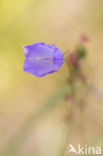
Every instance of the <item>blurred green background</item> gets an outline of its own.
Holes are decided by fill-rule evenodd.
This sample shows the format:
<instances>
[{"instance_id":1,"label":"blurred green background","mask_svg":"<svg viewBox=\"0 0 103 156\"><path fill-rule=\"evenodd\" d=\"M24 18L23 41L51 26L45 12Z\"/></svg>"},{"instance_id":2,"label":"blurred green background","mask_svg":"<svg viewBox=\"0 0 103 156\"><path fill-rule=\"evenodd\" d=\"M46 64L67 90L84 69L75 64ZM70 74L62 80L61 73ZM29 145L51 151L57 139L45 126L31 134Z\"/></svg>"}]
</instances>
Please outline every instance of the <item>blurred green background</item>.
<instances>
[{"instance_id":1,"label":"blurred green background","mask_svg":"<svg viewBox=\"0 0 103 156\"><path fill-rule=\"evenodd\" d=\"M51 113L34 128L31 117L32 114L37 112L44 102L50 95L54 93L57 87L66 79L68 74L65 65L62 66L58 72L41 78L36 77L23 72L23 67L24 57L23 46L39 41L51 44L56 44L61 49L62 53L68 49L73 50L81 34L85 33L89 36L90 40L86 48L88 51L87 60L88 64L84 70L93 81L100 89L103 89L103 0L58 0L0 0L0 149L1 153L0 156L6 155L7 156L15 156L12 151L12 139L15 144L17 140L17 146L13 149L18 151L17 156L56 156L60 144L63 140L61 139L64 132L64 127L65 123L61 119L63 115L62 110L60 107ZM85 127L86 133L86 139L89 144L98 137L101 141L101 145L103 145L102 135L103 137L103 97L92 93L87 102L88 106L86 112L86 123ZM81 135L75 126L70 136L70 140L76 145L80 141ZM24 123L27 123L25 128L21 128ZM3 155L2 151L6 151ZM18 137L13 137L17 134ZM19 140L23 137L22 141Z\"/></svg>"}]
</instances>

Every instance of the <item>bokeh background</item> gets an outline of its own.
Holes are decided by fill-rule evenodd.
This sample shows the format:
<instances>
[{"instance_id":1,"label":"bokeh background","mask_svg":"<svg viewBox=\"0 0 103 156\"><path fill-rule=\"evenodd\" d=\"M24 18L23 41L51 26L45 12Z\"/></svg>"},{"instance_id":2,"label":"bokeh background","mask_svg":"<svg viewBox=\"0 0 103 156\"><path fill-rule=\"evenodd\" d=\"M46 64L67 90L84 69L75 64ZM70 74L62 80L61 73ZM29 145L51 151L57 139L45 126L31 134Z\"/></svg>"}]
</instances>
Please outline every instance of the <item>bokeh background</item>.
<instances>
[{"instance_id":1,"label":"bokeh background","mask_svg":"<svg viewBox=\"0 0 103 156\"><path fill-rule=\"evenodd\" d=\"M55 44L64 52L68 49L73 50L81 34L84 33L89 36L89 41L86 46L87 50L87 64L84 71L100 91L95 93L91 93L87 101L88 105L86 109L86 119L85 123L86 141L89 145L98 141L101 146L103 146L103 96L102 92L103 86L103 0L38 0L0 0L0 152L0 156L57 156L62 142L65 140L65 123L62 119L63 117L62 106L58 106L46 115L41 121L37 121L35 126L35 118L34 114L37 113L51 95L56 93L55 92L62 82L64 82L68 74L67 69L64 64L58 72L41 78L38 78L32 75L23 72L23 67L24 57L23 46L39 41L51 44ZM76 146L81 141L81 134L78 128L75 125L70 133L70 143L72 143Z\"/></svg>"}]
</instances>

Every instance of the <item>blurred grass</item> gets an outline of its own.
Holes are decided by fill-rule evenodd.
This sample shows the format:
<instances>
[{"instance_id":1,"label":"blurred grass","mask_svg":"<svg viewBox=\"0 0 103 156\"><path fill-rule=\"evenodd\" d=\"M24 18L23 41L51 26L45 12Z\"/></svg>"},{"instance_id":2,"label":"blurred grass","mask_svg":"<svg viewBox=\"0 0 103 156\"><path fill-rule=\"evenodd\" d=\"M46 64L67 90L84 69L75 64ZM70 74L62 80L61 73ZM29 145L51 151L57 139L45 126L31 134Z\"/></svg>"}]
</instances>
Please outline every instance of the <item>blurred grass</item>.
<instances>
[{"instance_id":1,"label":"blurred grass","mask_svg":"<svg viewBox=\"0 0 103 156\"><path fill-rule=\"evenodd\" d=\"M54 94L49 98L47 102L43 104L42 108L36 113L38 114L32 113L34 114L30 115L26 122L24 123L23 124L19 131L17 131L14 137L10 138L10 139L7 144L2 153L0 154L3 156L17 156L21 147L22 147L24 142L25 142L25 140L30 132L31 128L35 126L35 124L39 123L41 119L45 119L44 118L47 114L48 113L58 104L58 101L60 105L60 103L64 98L65 95L67 91L67 85L64 84L60 87L59 88L55 93L54 91Z\"/></svg>"}]
</instances>

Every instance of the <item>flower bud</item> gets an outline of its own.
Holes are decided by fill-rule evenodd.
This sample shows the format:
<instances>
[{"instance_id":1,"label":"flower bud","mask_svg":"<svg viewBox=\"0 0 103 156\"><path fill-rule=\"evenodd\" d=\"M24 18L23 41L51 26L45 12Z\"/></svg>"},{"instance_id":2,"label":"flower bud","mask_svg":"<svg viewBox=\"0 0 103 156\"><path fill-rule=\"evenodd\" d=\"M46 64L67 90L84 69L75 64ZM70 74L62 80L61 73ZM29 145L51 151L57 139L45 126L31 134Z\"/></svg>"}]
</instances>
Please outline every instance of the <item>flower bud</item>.
<instances>
[{"instance_id":1,"label":"flower bud","mask_svg":"<svg viewBox=\"0 0 103 156\"><path fill-rule=\"evenodd\" d=\"M85 58L86 54L86 50L83 46L79 46L76 50L76 54L78 58L83 59L81 58Z\"/></svg>"},{"instance_id":2,"label":"flower bud","mask_svg":"<svg viewBox=\"0 0 103 156\"><path fill-rule=\"evenodd\" d=\"M81 41L84 43L88 42L89 40L89 38L85 35L83 34L81 37Z\"/></svg>"},{"instance_id":3,"label":"flower bud","mask_svg":"<svg viewBox=\"0 0 103 156\"><path fill-rule=\"evenodd\" d=\"M70 65L74 66L78 66L79 62L79 60L75 53L74 54L73 52L69 54L68 60Z\"/></svg>"},{"instance_id":4,"label":"flower bud","mask_svg":"<svg viewBox=\"0 0 103 156\"><path fill-rule=\"evenodd\" d=\"M65 97L65 101L67 101L67 102L71 100L72 100L72 95L68 93L67 93Z\"/></svg>"}]
</instances>

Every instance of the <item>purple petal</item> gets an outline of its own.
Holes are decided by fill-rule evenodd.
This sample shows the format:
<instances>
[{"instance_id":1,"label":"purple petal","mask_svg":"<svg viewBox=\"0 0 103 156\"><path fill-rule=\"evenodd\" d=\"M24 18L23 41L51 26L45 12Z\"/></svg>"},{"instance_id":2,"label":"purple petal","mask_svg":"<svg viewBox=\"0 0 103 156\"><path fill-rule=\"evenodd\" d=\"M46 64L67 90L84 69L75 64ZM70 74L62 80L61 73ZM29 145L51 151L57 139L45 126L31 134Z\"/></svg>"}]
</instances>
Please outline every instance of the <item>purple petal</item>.
<instances>
[{"instance_id":1,"label":"purple petal","mask_svg":"<svg viewBox=\"0 0 103 156\"><path fill-rule=\"evenodd\" d=\"M47 74L52 73L57 71L63 63L63 56L60 50L54 45L48 45L44 43L42 43L38 42L27 46L24 46L24 52L25 56L24 67L23 69L24 71L39 77L41 77Z\"/></svg>"}]
</instances>

